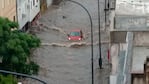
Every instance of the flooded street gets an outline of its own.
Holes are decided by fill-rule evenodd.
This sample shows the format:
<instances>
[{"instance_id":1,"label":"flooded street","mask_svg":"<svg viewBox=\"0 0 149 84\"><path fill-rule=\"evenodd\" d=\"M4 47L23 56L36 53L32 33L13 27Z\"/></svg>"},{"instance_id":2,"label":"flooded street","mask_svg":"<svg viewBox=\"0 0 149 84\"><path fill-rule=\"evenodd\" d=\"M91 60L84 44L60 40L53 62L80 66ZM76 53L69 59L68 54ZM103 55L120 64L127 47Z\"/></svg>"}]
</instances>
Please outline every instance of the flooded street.
<instances>
[{"instance_id":1,"label":"flooded street","mask_svg":"<svg viewBox=\"0 0 149 84\"><path fill-rule=\"evenodd\" d=\"M48 82L48 84L91 84L91 51L89 46L85 46L77 48L58 47L48 46L42 46L41 48L37 49L35 54L33 54L37 57L35 59L41 67L41 71L40 72L39 77ZM98 49L97 46L94 46L94 54L95 52L94 58L94 62L95 70L94 68L95 74L95 84L99 84L99 82L102 82L102 84L108 84L108 81L105 81L105 79L108 80L108 76L109 74L107 72L110 72L106 69L108 69L108 63L105 62L107 62L106 57L104 57L103 64L104 69L100 70L99 68L98 70L98 57L97 53ZM107 45L103 45L103 47L107 47L102 49L104 49L102 52L106 53L106 48L108 47ZM106 74L104 71L106 70L107 70ZM106 56L105 54L103 55ZM102 75L104 76L99 76Z\"/></svg>"},{"instance_id":2,"label":"flooded street","mask_svg":"<svg viewBox=\"0 0 149 84\"><path fill-rule=\"evenodd\" d=\"M45 81L49 84L91 84L91 52L90 39L91 41L90 34L90 23L89 18L86 12L80 7L70 2L66 2L61 4L59 5L61 6L57 7L53 6L49 8L47 12L40 17L38 21L38 25L32 28L32 31L41 39L42 43L41 47L35 50L33 54L33 59L40 65L40 69L38 77ZM103 10L104 6L104 1L100 0L101 6L101 12L102 10L101 17L101 37L102 45L101 47L102 51L103 65L103 69L99 69L98 62L99 55L98 44L98 26L97 5L97 1L95 0L76 0L79 2L83 4L88 9L92 16L93 21L94 45L94 72L95 84L108 84L108 77L110 73L110 65L108 62L107 56L107 52L109 45L108 43L109 41L108 31L104 31L104 14ZM83 31L84 39L81 41L76 42L70 41L68 41L67 37L67 33L73 29L80 29ZM39 83L33 82L37 84ZM37 30L38 28L38 31L34 31Z\"/></svg>"}]
</instances>

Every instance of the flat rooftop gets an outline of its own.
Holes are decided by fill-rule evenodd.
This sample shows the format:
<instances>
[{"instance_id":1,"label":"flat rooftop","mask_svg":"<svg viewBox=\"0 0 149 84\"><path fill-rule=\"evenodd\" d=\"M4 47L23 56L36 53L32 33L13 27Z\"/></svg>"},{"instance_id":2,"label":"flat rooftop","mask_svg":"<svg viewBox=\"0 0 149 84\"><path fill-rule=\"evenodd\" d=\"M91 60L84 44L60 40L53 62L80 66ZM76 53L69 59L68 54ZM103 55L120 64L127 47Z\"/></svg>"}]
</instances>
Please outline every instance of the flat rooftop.
<instances>
[{"instance_id":1,"label":"flat rooftop","mask_svg":"<svg viewBox=\"0 0 149 84\"><path fill-rule=\"evenodd\" d=\"M116 15L147 15L148 17L149 11L149 0L116 0L116 7L115 12L116 10Z\"/></svg>"},{"instance_id":2,"label":"flat rooftop","mask_svg":"<svg viewBox=\"0 0 149 84\"><path fill-rule=\"evenodd\" d=\"M144 73L144 64L146 60L147 56L149 56L149 47L134 47L133 49L132 62L132 66L131 73L135 73L139 74L140 72L140 74Z\"/></svg>"},{"instance_id":3,"label":"flat rooftop","mask_svg":"<svg viewBox=\"0 0 149 84\"><path fill-rule=\"evenodd\" d=\"M115 16L115 23L114 27L115 31L149 31L149 0L116 0Z\"/></svg>"}]
</instances>

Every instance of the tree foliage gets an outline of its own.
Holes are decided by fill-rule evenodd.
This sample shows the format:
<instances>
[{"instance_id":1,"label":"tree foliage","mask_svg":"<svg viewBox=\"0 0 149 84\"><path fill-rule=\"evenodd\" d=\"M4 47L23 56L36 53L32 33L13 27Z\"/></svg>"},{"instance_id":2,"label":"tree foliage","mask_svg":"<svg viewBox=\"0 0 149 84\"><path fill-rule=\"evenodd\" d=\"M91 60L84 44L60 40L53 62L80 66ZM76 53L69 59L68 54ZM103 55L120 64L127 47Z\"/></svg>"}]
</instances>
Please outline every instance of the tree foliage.
<instances>
[{"instance_id":1,"label":"tree foliage","mask_svg":"<svg viewBox=\"0 0 149 84\"><path fill-rule=\"evenodd\" d=\"M18 24L15 22L13 22L5 18L0 17L0 56L2 64L1 62L0 64L0 68L3 69L11 71L13 71L28 74L37 74L39 66L33 62L29 60L30 58L30 51L32 48L36 48L40 46L40 41L37 37L30 34L29 34L15 30L14 29L18 27Z\"/></svg>"},{"instance_id":2,"label":"tree foliage","mask_svg":"<svg viewBox=\"0 0 149 84\"><path fill-rule=\"evenodd\" d=\"M0 75L0 84L17 84L17 79L11 75L6 76Z\"/></svg>"}]
</instances>

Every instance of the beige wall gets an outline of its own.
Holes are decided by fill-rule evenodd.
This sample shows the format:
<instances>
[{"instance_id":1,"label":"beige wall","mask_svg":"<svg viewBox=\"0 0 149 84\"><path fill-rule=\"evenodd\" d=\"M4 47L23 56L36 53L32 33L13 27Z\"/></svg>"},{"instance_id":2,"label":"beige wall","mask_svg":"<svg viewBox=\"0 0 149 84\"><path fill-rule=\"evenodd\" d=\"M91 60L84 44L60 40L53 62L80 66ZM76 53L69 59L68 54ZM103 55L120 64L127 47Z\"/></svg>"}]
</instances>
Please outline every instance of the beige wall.
<instances>
[{"instance_id":1,"label":"beige wall","mask_svg":"<svg viewBox=\"0 0 149 84\"><path fill-rule=\"evenodd\" d=\"M16 22L16 0L0 0L0 16L9 18L10 20L14 21L15 20Z\"/></svg>"}]
</instances>

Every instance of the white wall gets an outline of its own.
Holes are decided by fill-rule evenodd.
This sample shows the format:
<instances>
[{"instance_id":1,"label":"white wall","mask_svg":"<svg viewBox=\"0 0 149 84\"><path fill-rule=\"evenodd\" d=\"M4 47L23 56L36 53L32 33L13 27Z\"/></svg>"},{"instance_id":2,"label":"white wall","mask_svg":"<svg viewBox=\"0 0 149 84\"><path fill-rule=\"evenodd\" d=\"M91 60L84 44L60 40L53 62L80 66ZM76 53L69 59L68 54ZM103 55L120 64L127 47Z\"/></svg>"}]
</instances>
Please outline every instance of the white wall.
<instances>
[{"instance_id":1,"label":"white wall","mask_svg":"<svg viewBox=\"0 0 149 84\"><path fill-rule=\"evenodd\" d=\"M19 29L21 29L23 28L23 25L24 27L27 22L32 22L32 21L35 17L40 11L40 0L17 0L17 15L19 27ZM39 2L36 2L37 1Z\"/></svg>"},{"instance_id":2,"label":"white wall","mask_svg":"<svg viewBox=\"0 0 149 84\"><path fill-rule=\"evenodd\" d=\"M53 0L46 0L47 2L47 7L49 7L52 3Z\"/></svg>"},{"instance_id":3,"label":"white wall","mask_svg":"<svg viewBox=\"0 0 149 84\"><path fill-rule=\"evenodd\" d=\"M28 1L26 0L17 0L17 16L19 27L19 29L23 29L22 28L28 21L28 16L29 18L27 7Z\"/></svg>"},{"instance_id":4,"label":"white wall","mask_svg":"<svg viewBox=\"0 0 149 84\"><path fill-rule=\"evenodd\" d=\"M30 5L29 16L29 21L31 22L34 18L40 11L40 0L28 0ZM35 1L35 2L34 3L34 1ZM37 1L39 2L36 2Z\"/></svg>"}]
</instances>

